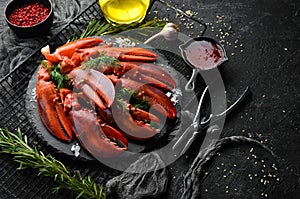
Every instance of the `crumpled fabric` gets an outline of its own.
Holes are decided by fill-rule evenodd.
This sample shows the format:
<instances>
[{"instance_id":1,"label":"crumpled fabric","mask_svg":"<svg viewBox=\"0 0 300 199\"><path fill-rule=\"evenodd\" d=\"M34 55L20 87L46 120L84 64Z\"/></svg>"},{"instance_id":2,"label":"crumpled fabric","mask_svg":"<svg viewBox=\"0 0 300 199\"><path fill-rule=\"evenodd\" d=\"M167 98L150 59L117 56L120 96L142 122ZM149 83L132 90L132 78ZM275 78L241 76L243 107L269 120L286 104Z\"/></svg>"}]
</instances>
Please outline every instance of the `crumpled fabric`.
<instances>
[{"instance_id":1,"label":"crumpled fabric","mask_svg":"<svg viewBox=\"0 0 300 199\"><path fill-rule=\"evenodd\" d=\"M76 16L90 4L93 2L86 0L52 0L54 13L54 17L53 24L48 34L40 37L23 39L16 36L15 34L8 26L5 22L3 17L1 17L0 30L0 80L11 71L23 61L45 42L58 32L60 30L71 20ZM8 4L8 0L0 0L0 9L4 11L4 7ZM0 14L3 15L3 13Z\"/></svg>"},{"instance_id":2,"label":"crumpled fabric","mask_svg":"<svg viewBox=\"0 0 300 199\"><path fill-rule=\"evenodd\" d=\"M145 155L135 162L130 165L127 170L120 175L113 178L106 183L106 186L108 194L111 198L130 199L155 198L159 196L164 193L167 187L168 181L168 173L164 163L161 159L158 154L153 152ZM152 170L149 172L147 171Z\"/></svg>"}]
</instances>

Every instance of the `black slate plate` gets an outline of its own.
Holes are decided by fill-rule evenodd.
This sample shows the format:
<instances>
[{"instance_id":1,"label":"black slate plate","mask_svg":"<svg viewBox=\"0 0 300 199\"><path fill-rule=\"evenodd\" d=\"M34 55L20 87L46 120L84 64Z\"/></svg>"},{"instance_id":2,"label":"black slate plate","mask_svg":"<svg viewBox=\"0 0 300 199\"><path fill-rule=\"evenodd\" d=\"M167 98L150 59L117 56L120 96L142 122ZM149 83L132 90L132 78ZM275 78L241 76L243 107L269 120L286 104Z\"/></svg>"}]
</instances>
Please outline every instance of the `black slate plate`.
<instances>
[{"instance_id":1,"label":"black slate plate","mask_svg":"<svg viewBox=\"0 0 300 199\"><path fill-rule=\"evenodd\" d=\"M38 66L37 69L29 82L26 95L26 105L27 113L30 123L35 127L37 136L39 136L46 144L48 146L55 150L57 153L61 153L66 155L75 158L74 152L70 150L74 145L78 143L80 145L78 140L76 138L70 143L66 143L62 142L53 136L47 129L42 122L39 115L37 105L35 98L35 91L37 80ZM169 134L179 123L180 118L179 113L176 118L176 119L170 122L167 122L165 126L161 129L160 133L155 136L147 141L141 142L137 142L128 140L128 151L135 152L146 152L157 149L161 147L165 144L170 141ZM174 68L168 66L168 61L164 57L164 56L153 49L149 49L153 51L159 55L157 60L155 63L163 67L174 79L179 89L179 82ZM80 154L77 158L84 160L97 160L92 156L85 150L81 147ZM115 40L107 37L100 37L107 41L111 41ZM141 45L136 45L139 47L149 48L149 46ZM180 106L176 105L177 112L180 113Z\"/></svg>"}]
</instances>

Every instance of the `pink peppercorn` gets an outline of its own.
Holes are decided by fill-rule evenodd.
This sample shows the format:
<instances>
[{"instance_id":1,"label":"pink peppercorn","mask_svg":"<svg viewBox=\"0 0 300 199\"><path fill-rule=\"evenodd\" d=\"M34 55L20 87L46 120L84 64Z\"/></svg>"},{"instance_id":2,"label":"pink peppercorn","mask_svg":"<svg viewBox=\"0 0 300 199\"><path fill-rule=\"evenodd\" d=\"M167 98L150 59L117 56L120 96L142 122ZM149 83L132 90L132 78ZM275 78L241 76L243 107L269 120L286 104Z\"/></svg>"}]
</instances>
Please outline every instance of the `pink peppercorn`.
<instances>
[{"instance_id":1,"label":"pink peppercorn","mask_svg":"<svg viewBox=\"0 0 300 199\"><path fill-rule=\"evenodd\" d=\"M50 10L42 4L38 3L34 3L32 4L26 4L14 10L8 18L9 21L13 24L20 26L26 27L34 25L41 22L46 19L50 12Z\"/></svg>"}]
</instances>

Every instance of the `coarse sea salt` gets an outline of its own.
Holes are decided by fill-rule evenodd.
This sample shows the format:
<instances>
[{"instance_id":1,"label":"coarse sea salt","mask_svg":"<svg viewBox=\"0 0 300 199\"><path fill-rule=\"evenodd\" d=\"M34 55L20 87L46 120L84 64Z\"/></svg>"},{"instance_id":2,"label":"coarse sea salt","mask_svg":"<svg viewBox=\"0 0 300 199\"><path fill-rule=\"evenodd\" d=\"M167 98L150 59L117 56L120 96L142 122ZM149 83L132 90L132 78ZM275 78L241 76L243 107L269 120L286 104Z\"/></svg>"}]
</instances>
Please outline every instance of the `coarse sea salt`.
<instances>
[{"instance_id":1,"label":"coarse sea salt","mask_svg":"<svg viewBox=\"0 0 300 199\"><path fill-rule=\"evenodd\" d=\"M117 46L120 47L134 47L138 44L136 42L129 40L131 39L118 37L116 38L115 39L114 44L115 42Z\"/></svg>"}]
</instances>

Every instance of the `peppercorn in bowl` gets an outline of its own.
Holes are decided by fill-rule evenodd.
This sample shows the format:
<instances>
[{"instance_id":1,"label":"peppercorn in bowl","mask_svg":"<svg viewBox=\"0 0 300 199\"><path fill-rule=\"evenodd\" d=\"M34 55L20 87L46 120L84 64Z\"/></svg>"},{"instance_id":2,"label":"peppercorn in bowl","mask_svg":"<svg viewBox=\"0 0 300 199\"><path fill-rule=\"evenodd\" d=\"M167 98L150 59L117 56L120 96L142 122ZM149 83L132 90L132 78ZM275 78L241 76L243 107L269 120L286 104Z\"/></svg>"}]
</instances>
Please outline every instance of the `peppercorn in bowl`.
<instances>
[{"instance_id":1,"label":"peppercorn in bowl","mask_svg":"<svg viewBox=\"0 0 300 199\"><path fill-rule=\"evenodd\" d=\"M50 0L14 0L9 2L5 8L4 12L4 16L6 21L8 25L19 37L26 38L31 37L42 36L46 34L52 26L53 20L53 9L52 4Z\"/></svg>"}]
</instances>

